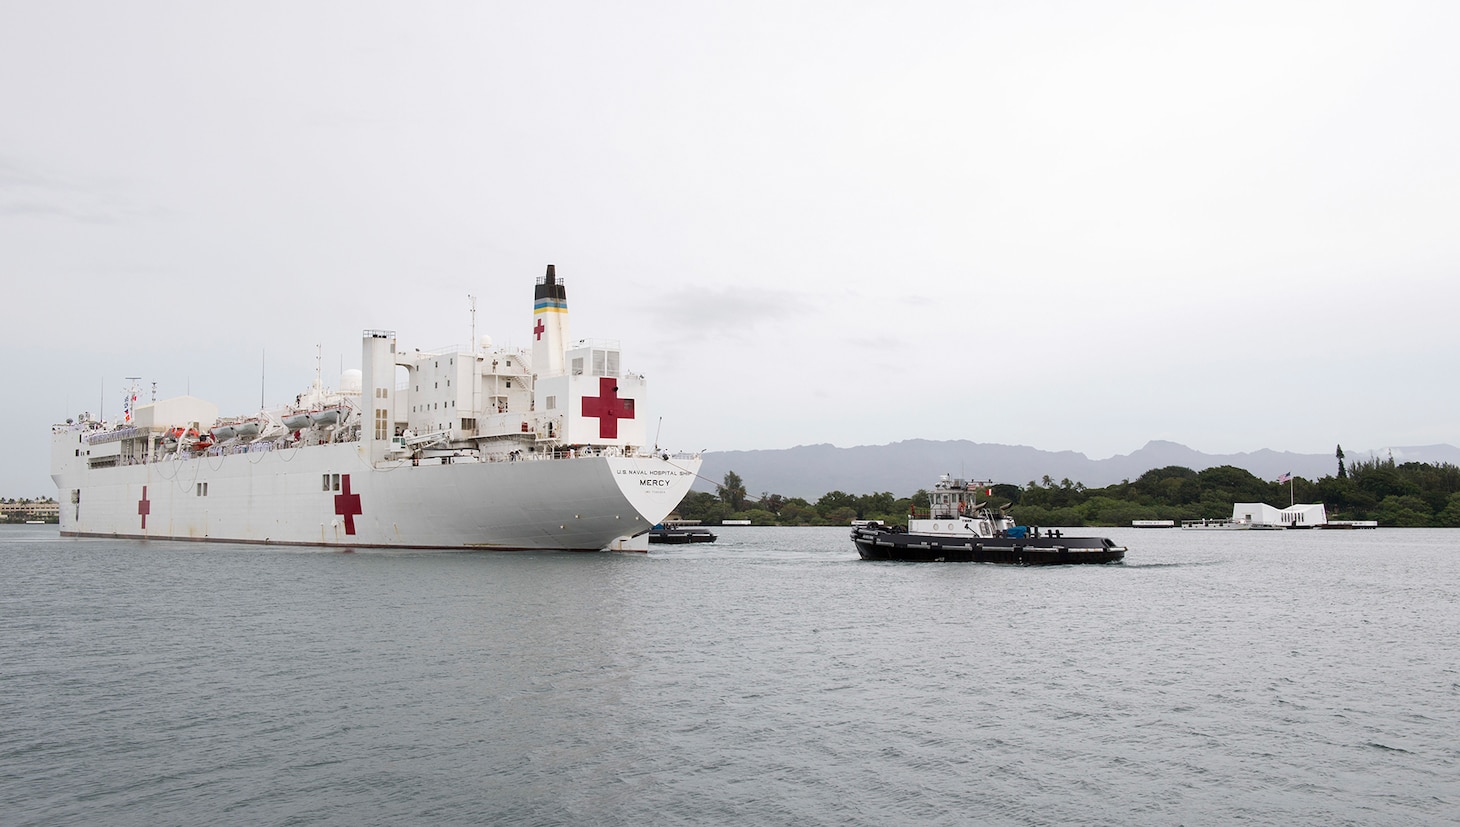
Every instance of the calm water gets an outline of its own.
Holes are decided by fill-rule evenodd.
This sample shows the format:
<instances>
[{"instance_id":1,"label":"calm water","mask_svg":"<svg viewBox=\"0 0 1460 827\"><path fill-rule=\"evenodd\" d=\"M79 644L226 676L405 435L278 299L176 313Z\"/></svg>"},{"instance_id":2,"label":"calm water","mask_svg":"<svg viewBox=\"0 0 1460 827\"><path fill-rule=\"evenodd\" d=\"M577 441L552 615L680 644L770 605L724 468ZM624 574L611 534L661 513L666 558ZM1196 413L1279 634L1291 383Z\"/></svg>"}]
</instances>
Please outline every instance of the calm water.
<instances>
[{"instance_id":1,"label":"calm water","mask_svg":"<svg viewBox=\"0 0 1460 827\"><path fill-rule=\"evenodd\" d=\"M341 553L219 545L60 540L53 527L0 527L0 822L10 825L93 824L971 824L1454 824L1460 809L1460 531L1260 532L1104 531L1132 547L1126 565L1036 569L975 565L860 562L843 529L722 529L719 543L636 555Z\"/></svg>"}]
</instances>

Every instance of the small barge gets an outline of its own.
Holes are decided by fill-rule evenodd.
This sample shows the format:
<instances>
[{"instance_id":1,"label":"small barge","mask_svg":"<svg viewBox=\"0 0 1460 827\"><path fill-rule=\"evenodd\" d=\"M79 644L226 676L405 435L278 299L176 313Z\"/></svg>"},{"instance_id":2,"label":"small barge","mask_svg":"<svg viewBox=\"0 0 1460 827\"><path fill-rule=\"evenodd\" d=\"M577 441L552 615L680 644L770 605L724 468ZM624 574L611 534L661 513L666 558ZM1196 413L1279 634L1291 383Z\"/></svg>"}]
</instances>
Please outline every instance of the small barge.
<instances>
[{"instance_id":1,"label":"small barge","mask_svg":"<svg viewBox=\"0 0 1460 827\"><path fill-rule=\"evenodd\" d=\"M1060 530L1048 531L1017 525L1003 510L995 511L987 502L978 501L978 494L988 490L988 483L967 482L944 475L930 494L930 507L925 514L913 513L905 526L891 526L875 521L856 523L850 535L862 559L931 562L980 562L1022 565L1048 565L1122 562L1127 549L1104 537L1065 537Z\"/></svg>"},{"instance_id":2,"label":"small barge","mask_svg":"<svg viewBox=\"0 0 1460 827\"><path fill-rule=\"evenodd\" d=\"M695 526L659 525L650 530L648 539L651 544L663 544L711 543L717 540L717 535L706 528Z\"/></svg>"}]
</instances>

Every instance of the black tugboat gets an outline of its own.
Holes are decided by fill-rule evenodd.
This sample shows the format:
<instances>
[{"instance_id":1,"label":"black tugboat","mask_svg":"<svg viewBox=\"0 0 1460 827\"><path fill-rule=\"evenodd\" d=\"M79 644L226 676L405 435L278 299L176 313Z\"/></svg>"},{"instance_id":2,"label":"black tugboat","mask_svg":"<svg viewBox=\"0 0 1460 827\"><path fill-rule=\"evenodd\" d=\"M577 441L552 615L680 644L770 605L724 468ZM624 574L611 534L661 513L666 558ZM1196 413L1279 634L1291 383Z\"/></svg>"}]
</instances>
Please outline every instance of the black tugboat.
<instances>
[{"instance_id":1,"label":"black tugboat","mask_svg":"<svg viewBox=\"0 0 1460 827\"><path fill-rule=\"evenodd\" d=\"M653 527L649 533L649 543L661 544L709 543L717 541L717 536L706 528L695 526L684 526L673 524L664 524Z\"/></svg>"},{"instance_id":2,"label":"black tugboat","mask_svg":"<svg viewBox=\"0 0 1460 827\"><path fill-rule=\"evenodd\" d=\"M1054 565L1122 562L1127 549L1104 537L1067 537L1058 531L1043 532L1018 525L1001 510L996 512L985 502L979 502L976 496L990 484L979 482L970 483L944 475L930 494L930 507L925 514L911 514L907 526L889 526L873 521L854 525L851 536L862 559L931 562L980 562L1025 565Z\"/></svg>"}]
</instances>

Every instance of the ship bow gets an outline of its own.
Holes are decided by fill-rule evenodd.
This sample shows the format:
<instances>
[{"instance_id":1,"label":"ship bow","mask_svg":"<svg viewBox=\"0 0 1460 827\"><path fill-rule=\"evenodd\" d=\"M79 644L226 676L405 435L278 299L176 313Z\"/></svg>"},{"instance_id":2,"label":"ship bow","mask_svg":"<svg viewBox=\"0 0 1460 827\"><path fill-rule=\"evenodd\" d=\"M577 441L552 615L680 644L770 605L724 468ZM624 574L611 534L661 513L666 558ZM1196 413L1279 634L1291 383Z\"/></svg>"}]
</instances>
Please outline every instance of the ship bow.
<instances>
[{"instance_id":1,"label":"ship bow","mask_svg":"<svg viewBox=\"0 0 1460 827\"><path fill-rule=\"evenodd\" d=\"M613 458L608 461L615 480L624 496L650 526L659 524L674 510L687 494L698 473L701 461L698 457L688 458L661 455L652 457Z\"/></svg>"}]
</instances>

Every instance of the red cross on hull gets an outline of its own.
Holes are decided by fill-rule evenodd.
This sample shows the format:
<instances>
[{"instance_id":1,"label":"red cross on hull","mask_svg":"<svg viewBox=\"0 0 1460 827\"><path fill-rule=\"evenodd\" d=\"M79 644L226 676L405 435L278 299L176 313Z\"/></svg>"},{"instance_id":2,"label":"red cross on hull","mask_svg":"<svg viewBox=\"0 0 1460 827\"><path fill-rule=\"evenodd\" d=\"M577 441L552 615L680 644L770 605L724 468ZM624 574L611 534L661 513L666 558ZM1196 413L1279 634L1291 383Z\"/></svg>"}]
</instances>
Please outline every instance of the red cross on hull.
<instances>
[{"instance_id":1,"label":"red cross on hull","mask_svg":"<svg viewBox=\"0 0 1460 827\"><path fill-rule=\"evenodd\" d=\"M142 486L142 496L138 504L137 512L141 518L141 529L145 531L147 526L147 517L150 513L150 502L147 496L147 486Z\"/></svg>"},{"instance_id":2,"label":"red cross on hull","mask_svg":"<svg viewBox=\"0 0 1460 827\"><path fill-rule=\"evenodd\" d=\"M356 535L355 517L363 514L360 494L351 492L350 474L341 475L342 492L334 496L335 514L343 517L347 535Z\"/></svg>"},{"instance_id":3,"label":"red cross on hull","mask_svg":"<svg viewBox=\"0 0 1460 827\"><path fill-rule=\"evenodd\" d=\"M618 390L617 379L610 377L600 377L599 397L583 397L582 402L582 416L599 419L599 438L616 439L618 435L618 419L635 419L634 399L619 399L617 395Z\"/></svg>"}]
</instances>

